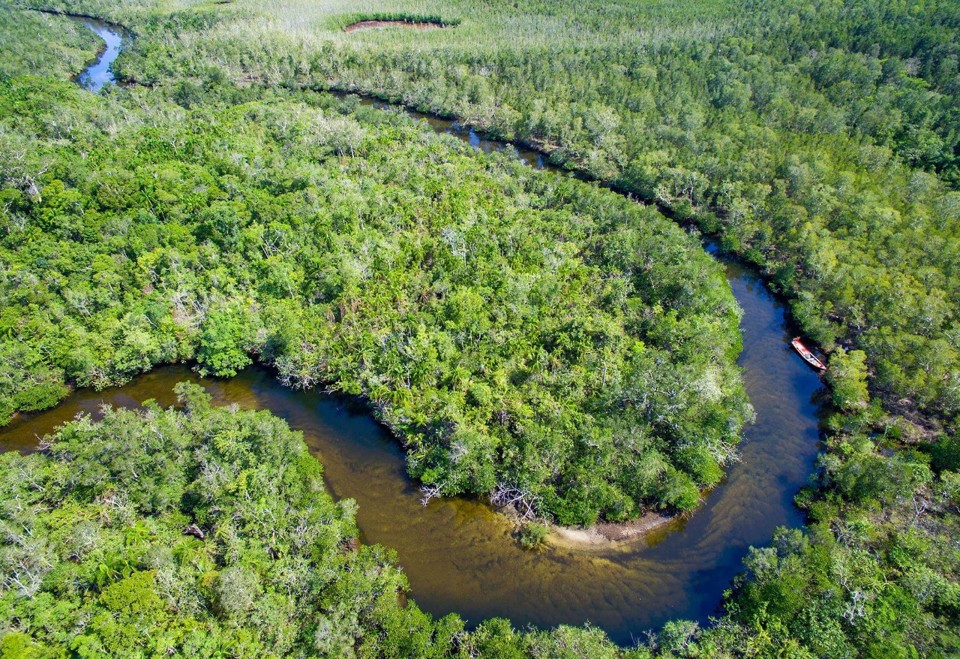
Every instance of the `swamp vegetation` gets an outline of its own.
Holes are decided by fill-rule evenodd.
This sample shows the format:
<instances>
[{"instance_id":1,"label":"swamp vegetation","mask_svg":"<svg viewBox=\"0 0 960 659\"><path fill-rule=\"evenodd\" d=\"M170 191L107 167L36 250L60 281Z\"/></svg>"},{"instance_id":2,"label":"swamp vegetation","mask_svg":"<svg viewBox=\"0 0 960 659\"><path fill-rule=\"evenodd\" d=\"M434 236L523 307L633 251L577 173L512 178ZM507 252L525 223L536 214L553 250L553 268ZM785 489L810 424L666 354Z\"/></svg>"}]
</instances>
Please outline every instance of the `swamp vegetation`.
<instances>
[{"instance_id":1,"label":"swamp vegetation","mask_svg":"<svg viewBox=\"0 0 960 659\"><path fill-rule=\"evenodd\" d=\"M361 91L412 107L451 116L504 139L531 143L550 151L552 159L670 210L674 216L722 237L725 248L760 266L793 302L794 315L805 332L826 348L862 349L868 356L874 391L897 410L950 419L960 411L960 351L954 310L960 303L957 224L960 208L957 184L960 35L955 1L889 3L878 0L795 2L709 0L639 3L526 2L518 9L509 1L438 2L430 13L459 23L456 29L416 33L399 29L343 34L342 26L362 15L363 3L297 1L184 6L183 11L157 12L149 0L121 4L76 0L51 5L96 12L137 27L138 42L120 63L120 74L143 83L177 85L184 101L210 77L272 85ZM367 3L373 15L384 3Z\"/></svg>"},{"instance_id":2,"label":"swamp vegetation","mask_svg":"<svg viewBox=\"0 0 960 659\"><path fill-rule=\"evenodd\" d=\"M404 581L385 549L355 546L350 503L332 504L297 436L267 414L210 409L198 391L185 386L181 411L116 412L66 425L40 455L1 457L3 655L256 656L949 656L960 651L960 475L957 301L957 12L952 2L774 4L634 3L438 3L436 12L456 30L341 32L359 14L333 3L309 11L301 4L102 3L95 0L44 5L121 21L138 35L117 63L123 77L150 85L89 95L66 80L97 48L67 20L1 8L0 143L3 215L0 391L4 417L54 404L74 386L110 386L163 362L192 361L205 372L227 377L257 359L292 386L325 386L366 399L407 449L409 472L435 494L515 492L532 513L571 523L632 518L648 507L687 510L722 476L750 410L736 369L738 311L718 266L674 223L609 191L569 178L543 176L500 155L480 157L397 116L310 92L329 86L358 89L458 117L496 134L543 145L555 160L652 201L722 237L724 247L759 265L792 301L797 322L829 351L834 412L815 484L797 499L809 516L808 529L778 532L770 546L754 550L711 626L675 620L629 648L618 648L592 626L520 631L497 619L467 631L458 616L434 619L403 599ZM202 539L181 533L190 523L215 532Z\"/></svg>"},{"instance_id":3,"label":"swamp vegetation","mask_svg":"<svg viewBox=\"0 0 960 659\"><path fill-rule=\"evenodd\" d=\"M748 407L735 363L740 347L738 309L718 267L691 237L656 212L572 179L547 177L506 158L478 162L465 146L427 134L397 116L360 108L358 121L328 97L293 94L232 105L222 110L185 111L174 105L142 111L90 96L69 83L8 81L0 112L10 119L11 154L24 154L7 172L44 170L42 184L6 188L7 228L3 259L12 266L5 282L4 362L6 414L52 405L66 390L65 381L96 387L115 385L158 364L196 360L202 371L229 377L256 358L292 387L321 387L365 398L406 447L410 474L436 494L508 492L525 510L570 524L631 518L650 505L685 510L696 506L700 488L715 484L733 454ZM111 124L112 136L93 125L61 127L59 119L66 104ZM124 92L144 102L150 91Z\"/></svg>"}]
</instances>

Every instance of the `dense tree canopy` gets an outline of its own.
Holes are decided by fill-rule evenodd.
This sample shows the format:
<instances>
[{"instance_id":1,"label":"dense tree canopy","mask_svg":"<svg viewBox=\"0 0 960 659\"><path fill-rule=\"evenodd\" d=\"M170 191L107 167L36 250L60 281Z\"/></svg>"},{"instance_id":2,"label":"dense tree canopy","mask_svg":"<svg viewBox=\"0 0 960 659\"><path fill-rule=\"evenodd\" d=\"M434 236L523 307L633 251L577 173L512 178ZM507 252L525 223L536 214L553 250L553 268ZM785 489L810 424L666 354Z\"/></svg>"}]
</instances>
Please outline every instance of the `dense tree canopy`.
<instances>
[{"instance_id":1,"label":"dense tree canopy","mask_svg":"<svg viewBox=\"0 0 960 659\"><path fill-rule=\"evenodd\" d=\"M56 74L65 77L75 75L86 62L93 59L100 44L95 34L84 26L68 20L34 12L13 11L0 6L0 30L3 36L2 49L3 57L0 61L0 75L7 76L35 73Z\"/></svg>"},{"instance_id":2,"label":"dense tree canopy","mask_svg":"<svg viewBox=\"0 0 960 659\"><path fill-rule=\"evenodd\" d=\"M960 530L960 480L958 455L938 454L932 471L928 458L917 452L893 456L855 430L836 440L834 455L825 457L821 495L805 495L814 525L808 533L782 531L770 547L752 551L723 619L704 631L692 622L674 621L630 650L615 648L598 629L561 627L547 632L517 632L506 620L489 620L470 632L456 615L435 620L401 598L407 583L386 549L357 545L352 501L333 502L323 488L320 465L308 452L301 436L269 413L210 407L207 395L197 385L177 385L181 410L165 410L148 403L143 411L108 411L100 423L83 418L61 427L41 454L0 456L0 657L149 656L502 657L731 657L950 656L960 650L960 555L955 540Z\"/></svg>"},{"instance_id":3,"label":"dense tree canopy","mask_svg":"<svg viewBox=\"0 0 960 659\"><path fill-rule=\"evenodd\" d=\"M645 3L571 2L439 2L432 5L443 18L461 21L455 29L410 33L398 29L344 34L340 28L357 16L355 3L303 3L198 5L171 12L147 0L120 5L89 0L60 0L55 6L92 8L139 26L140 40L120 61L123 75L151 84L200 84L212 76L282 85L357 89L420 108L452 115L501 137L529 142L551 151L553 159L670 209L673 214L722 236L725 247L762 266L789 297L802 328L829 351L837 345L865 350L875 390L889 403L950 419L960 411L960 331L954 310L960 303L960 196L956 189L960 151L960 33L955 2L865 0L731 3L720 0Z\"/></svg>"},{"instance_id":4,"label":"dense tree canopy","mask_svg":"<svg viewBox=\"0 0 960 659\"><path fill-rule=\"evenodd\" d=\"M1 656L23 658L120 656L237 657L419 657L466 656L456 650L465 625L454 616L436 621L402 600L407 582L383 547L357 545L352 499L334 503L324 489L321 466L309 453L300 436L271 414L211 409L202 388L184 384L178 389L183 411L163 410L149 404L143 412L111 411L97 424L86 418L59 429L48 452L24 457L11 452L0 457L0 529L0 573Z\"/></svg>"},{"instance_id":5,"label":"dense tree canopy","mask_svg":"<svg viewBox=\"0 0 960 659\"><path fill-rule=\"evenodd\" d=\"M122 92L113 100L97 99L64 83L22 80L0 81L5 166L2 260L5 265L3 335L4 415L51 404L64 394L63 382L99 387L115 384L160 363L196 360L202 371L228 377L256 359L276 367L281 380L298 387L324 386L367 399L407 448L410 473L439 495L517 490L539 512L569 524L634 517L651 505L683 510L696 506L700 489L718 482L749 412L737 369L739 311L719 268L690 237L657 213L575 180L542 175L501 156L478 160L454 140L435 137L396 115L345 105L310 94L242 103L221 110L137 109L149 91ZM87 124L60 125L63 113L93 114Z\"/></svg>"},{"instance_id":6,"label":"dense tree canopy","mask_svg":"<svg viewBox=\"0 0 960 659\"><path fill-rule=\"evenodd\" d=\"M8 452L0 460L3 535L0 563L4 576L0 618L14 627L0 642L3 656L37 657L60 656L59 647L76 656L287 656L315 648L330 656L340 656L332 646L352 645L359 635L376 645L373 629L395 615L419 627L416 611L398 607L397 594L406 588L403 576L389 564L389 555L375 546L355 549L356 532L349 500L335 504L324 491L319 463L309 454L300 436L270 414L211 410L201 389L191 384L178 391L187 408L180 413L149 406L143 413L114 410L98 423L83 419L59 430L48 453L26 456ZM196 527L196 536L183 532Z\"/></svg>"},{"instance_id":7,"label":"dense tree canopy","mask_svg":"<svg viewBox=\"0 0 960 659\"><path fill-rule=\"evenodd\" d=\"M808 331L829 348L833 413L816 483L798 498L810 522L753 551L711 626L675 620L629 649L616 648L594 627L518 632L505 620L488 620L469 632L455 615L436 621L402 599L405 581L383 548L356 546L351 503L333 504L301 439L270 415L210 409L200 390L181 388L181 411L109 412L100 424L83 418L62 428L43 454L0 456L0 656L143 655L558 657L946 657L960 654L960 437L949 421L958 410L957 17L955 2L659 2L440 2L430 11L457 28L412 34L399 29L343 36L341 26L386 3L171 3L71 0L43 5L120 19L138 31L137 45L120 59L126 76L154 85L90 96L65 81L94 46L64 20L0 9L0 289L0 416L48 406L65 396L67 383L106 387L162 362L186 361L225 377L257 359L293 386L327 386L364 397L406 444L411 473L440 494L513 488L562 522L628 517L653 504L683 509L720 476L747 410L735 366L737 310L715 264L663 217L583 183L533 173L501 157L475 157L452 141L431 137L402 118L294 89L334 84L461 116L474 125L550 148L554 157L720 233L726 246L765 267ZM947 425L942 433L891 415L881 400Z\"/></svg>"}]
</instances>

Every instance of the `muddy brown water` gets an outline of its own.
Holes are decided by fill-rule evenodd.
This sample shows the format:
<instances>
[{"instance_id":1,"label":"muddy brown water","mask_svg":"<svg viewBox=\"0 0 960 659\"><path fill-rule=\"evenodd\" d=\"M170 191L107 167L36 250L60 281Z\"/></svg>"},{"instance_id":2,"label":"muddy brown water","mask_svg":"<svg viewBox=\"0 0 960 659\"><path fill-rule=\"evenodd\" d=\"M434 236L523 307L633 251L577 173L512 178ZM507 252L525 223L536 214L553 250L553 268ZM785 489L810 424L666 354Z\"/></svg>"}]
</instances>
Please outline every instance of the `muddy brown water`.
<instances>
[{"instance_id":1,"label":"muddy brown water","mask_svg":"<svg viewBox=\"0 0 960 659\"><path fill-rule=\"evenodd\" d=\"M79 390L53 410L21 417L0 431L0 448L27 452L36 447L38 438L80 414L98 415L102 404L134 408L149 398L168 406L174 402L173 385L185 379L203 384L219 404L235 403L247 409L268 409L302 432L311 450L325 466L325 479L335 498L351 497L359 503L358 522L364 541L392 547L410 581L413 597L422 608L435 614L458 613L472 623L494 616L508 617L517 625L551 626L589 622L607 631L616 642L628 643L671 619L686 618L703 622L714 613L749 547L768 543L776 526L800 527L803 519L791 501L812 471L818 447L818 398L822 393L820 379L791 351L785 306L772 295L756 273L735 263L725 263L727 278L744 313L741 325L745 348L740 358L746 386L758 420L746 428L740 459L690 519L672 524L638 542L581 550L549 548L537 553L522 550L511 537L511 524L480 501L459 498L433 501L424 508L416 485L406 477L401 450L394 438L368 415L339 399L319 392L301 392L283 388L266 369L252 368L229 380L203 380L185 366L162 366L122 387L101 392ZM482 138L453 122L425 117L436 131L452 133L479 149L512 151L533 166L544 167L542 156Z\"/></svg>"}]
</instances>

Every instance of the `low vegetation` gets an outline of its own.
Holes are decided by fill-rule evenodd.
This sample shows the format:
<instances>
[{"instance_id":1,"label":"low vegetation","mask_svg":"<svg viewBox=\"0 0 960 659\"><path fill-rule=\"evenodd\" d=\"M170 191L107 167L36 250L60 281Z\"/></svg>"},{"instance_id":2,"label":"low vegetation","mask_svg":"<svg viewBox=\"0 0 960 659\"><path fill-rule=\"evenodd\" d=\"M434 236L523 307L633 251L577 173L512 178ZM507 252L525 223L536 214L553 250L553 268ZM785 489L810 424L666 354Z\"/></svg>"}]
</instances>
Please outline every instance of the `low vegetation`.
<instances>
[{"instance_id":1,"label":"low vegetation","mask_svg":"<svg viewBox=\"0 0 960 659\"><path fill-rule=\"evenodd\" d=\"M8 8L0 7L3 41L1 45L3 56L0 65L0 76L11 76L26 73L42 73L67 77L75 75L85 63L93 59L102 44L92 31L66 18L31 12L13 11Z\"/></svg>"}]
</instances>

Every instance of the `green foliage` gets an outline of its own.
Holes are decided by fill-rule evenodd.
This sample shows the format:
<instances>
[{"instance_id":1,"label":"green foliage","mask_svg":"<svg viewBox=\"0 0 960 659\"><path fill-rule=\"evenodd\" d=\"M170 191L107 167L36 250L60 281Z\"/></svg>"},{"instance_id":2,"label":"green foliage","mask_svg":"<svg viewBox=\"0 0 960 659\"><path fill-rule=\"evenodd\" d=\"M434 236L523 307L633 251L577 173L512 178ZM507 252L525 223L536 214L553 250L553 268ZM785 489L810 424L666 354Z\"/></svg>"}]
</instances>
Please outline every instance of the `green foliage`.
<instances>
[{"instance_id":1,"label":"green foliage","mask_svg":"<svg viewBox=\"0 0 960 659\"><path fill-rule=\"evenodd\" d=\"M41 656L40 650L33 642L29 635L21 632L13 631L9 631L0 638L0 658L5 659L34 659Z\"/></svg>"},{"instance_id":2,"label":"green foliage","mask_svg":"<svg viewBox=\"0 0 960 659\"><path fill-rule=\"evenodd\" d=\"M388 552L378 546L355 546L356 527L348 506L334 504L322 485L322 470L298 434L270 414L212 407L200 387L183 383L176 388L183 409L108 410L100 422L83 417L58 429L47 452L24 456L12 452L0 456L0 608L5 622L0 630L0 657L94 656L298 656L395 658L486 657L493 658L548 657L583 659L629 657L596 628L560 626L556 630L519 632L503 619L487 620L470 633L456 615L435 619L401 598L407 583ZM683 648L697 628L676 624L664 630L663 647ZM205 534L202 540L184 530L193 523Z\"/></svg>"},{"instance_id":3,"label":"green foliage","mask_svg":"<svg viewBox=\"0 0 960 659\"><path fill-rule=\"evenodd\" d=\"M16 632L3 635L2 652L19 656L49 656L69 649L79 654L222 656L222 647L246 656L292 656L311 653L323 619L350 618L356 635L373 638L379 626L425 624L415 606L401 607L397 596L407 587L404 579L378 547L363 547L356 553L343 549L356 532L354 520L324 492L319 464L310 456L300 436L270 414L212 409L194 384L178 388L182 399L190 401L187 413L149 408L141 413L111 410L100 423L84 418L60 428L47 455L6 454L0 458L0 488L3 494L0 604L6 621L18 620ZM390 656L406 642L397 637L382 640L377 656ZM198 524L206 536L201 540L182 532L188 524Z\"/></svg>"},{"instance_id":4,"label":"green foliage","mask_svg":"<svg viewBox=\"0 0 960 659\"><path fill-rule=\"evenodd\" d=\"M534 522L529 522L522 525L518 532L518 538L521 546L525 549L532 550L540 547L549 533L549 528L542 524Z\"/></svg>"},{"instance_id":5,"label":"green foliage","mask_svg":"<svg viewBox=\"0 0 960 659\"><path fill-rule=\"evenodd\" d=\"M79 71L84 63L95 59L100 43L97 37L85 27L66 18L33 12L18 11L5 6L0 8L0 48L4 56L0 59L0 77L21 75L48 74L58 74L65 77L72 75Z\"/></svg>"},{"instance_id":6,"label":"green foliage","mask_svg":"<svg viewBox=\"0 0 960 659\"><path fill-rule=\"evenodd\" d=\"M960 650L960 611L956 578L960 555L950 543L960 529L950 496L952 491L949 477L939 484L931 476L923 462L900 454L888 457L876 452L870 443L862 440L843 445L844 461L828 456L824 460L824 501L812 504L816 516L808 533L781 530L772 547L752 550L747 562L747 574L738 579L734 598L727 604L732 616L768 642L772 648L792 643L803 656L949 656ZM833 512L827 512L826 502L831 502ZM889 654L896 647L900 654Z\"/></svg>"},{"instance_id":7,"label":"green foliage","mask_svg":"<svg viewBox=\"0 0 960 659\"><path fill-rule=\"evenodd\" d=\"M354 552L355 524L346 507L334 504L323 488L321 467L310 455L300 436L270 414L214 409L196 385L179 385L178 392L186 410L109 411L100 423L83 418L60 428L48 453L25 456L10 453L0 457L0 490L4 496L0 519L4 533L0 551L0 606L5 621L17 620L17 630L5 627L0 635L0 656L56 656L69 651L81 656L275 656L460 657L457 647L479 647L483 656L496 657L511 647L521 656L531 656L532 645L562 647L568 638L579 639L578 630L562 630L530 639L504 623L488 622L475 641L455 615L436 620L400 598L407 583L383 548L363 546ZM576 642L585 648L614 647L595 629ZM201 540L183 532L188 524L197 524L206 536Z\"/></svg>"},{"instance_id":8,"label":"green foliage","mask_svg":"<svg viewBox=\"0 0 960 659\"><path fill-rule=\"evenodd\" d=\"M64 370L52 366L37 352L24 346L8 342L0 345L0 389L4 394L0 399L0 423L7 423L15 412L40 410L53 406L68 394L69 390L64 383Z\"/></svg>"},{"instance_id":9,"label":"green foliage","mask_svg":"<svg viewBox=\"0 0 960 659\"><path fill-rule=\"evenodd\" d=\"M533 171L502 156L477 158L466 148L391 114L341 104L313 94L264 93L261 100L221 105L220 85L200 92L201 108L187 111L141 88L96 98L64 83L20 79L0 83L6 159L21 145L32 155L17 166L33 173L36 195L30 197L16 173L4 174L1 255L16 273L0 282L8 304L0 320L0 349L11 357L0 371L5 413L48 406L65 393L64 379L98 387L117 384L160 363L195 360L201 372L228 377L258 358L291 387L326 387L364 398L405 445L410 474L443 496L516 489L539 513L569 525L632 517L651 507L689 510L699 502L699 489L717 483L749 412L735 360L739 349L738 309L717 264L702 252L697 242L656 212L584 183ZM47 111L83 112L115 118L123 127L104 132L97 121L73 123L68 142Z\"/></svg>"},{"instance_id":10,"label":"green foliage","mask_svg":"<svg viewBox=\"0 0 960 659\"><path fill-rule=\"evenodd\" d=\"M150 84L181 84L184 76L200 80L212 66L226 79L313 88L330 85L450 116L498 136L540 146L556 161L669 209L678 220L695 222L721 237L724 247L761 266L792 300L794 315L808 334L830 351L838 342L865 351L874 389L884 400L950 419L960 410L958 319L951 310L960 306L960 280L955 273L958 254L960 95L956 82L960 49L953 1L889 3L883 0L737 3L701 0L631 4L566 0L514 3L472 0L431 4L447 21L462 20L457 29L422 32L395 30L345 34L339 29L349 17L338 4L294 2L248 8L249 15L226 9L200 31L173 30L162 21L145 22L135 49L121 57L124 74ZM74 0L70 5L92 7L136 23L164 8L148 0L117 8L95 0ZM376 7L403 17L408 7L389 1ZM170 15L171 21L196 10L183 8Z\"/></svg>"},{"instance_id":11,"label":"green foliage","mask_svg":"<svg viewBox=\"0 0 960 659\"><path fill-rule=\"evenodd\" d=\"M829 378L838 410L817 483L799 499L810 517L806 531L780 531L770 547L752 549L720 618L707 627L675 620L634 649L620 650L591 626L521 633L496 618L467 633L456 616L436 620L398 600L404 580L379 547L346 550L354 522L323 493L320 468L283 424L268 416L214 411L196 388L180 389L185 412L110 413L101 425L82 420L64 427L50 455L0 458L1 656L102 656L106 654L555 657L945 657L960 654L960 485L955 427L925 452L876 444L902 438L864 425L881 415L866 386L881 400L949 422L960 410L958 323L958 33L954 1L731 2L699 0L651 3L442 1L431 7L457 30L341 32L351 18L338 3L161 4L154 1L57 0L50 6L125 20L139 36L118 63L125 77L154 85L95 100L59 82L6 77L39 71L64 75L90 54L91 37L57 19L0 10L1 308L0 418L50 405L65 393L64 382L106 387L158 363L196 359L208 371L228 376L257 356L293 386L329 385L366 398L406 444L411 473L442 493L506 491L567 523L627 518L652 505L687 510L720 478L746 410L736 371L736 311L715 267L663 219L579 183L534 175L497 157L473 159L453 144L425 136L395 116L279 90L334 85L457 117L471 125L549 150L551 159L655 203L719 236L723 247L766 269L805 331L833 353ZM408 21L407 6L368 7ZM188 522L208 530L203 541L181 534Z\"/></svg>"},{"instance_id":12,"label":"green foliage","mask_svg":"<svg viewBox=\"0 0 960 659\"><path fill-rule=\"evenodd\" d=\"M869 400L869 395L867 387L867 378L866 355L863 351L857 350L847 352L839 348L831 355L827 374L827 378L830 385L834 405L839 409L845 411L854 411L866 407Z\"/></svg>"},{"instance_id":13,"label":"green foliage","mask_svg":"<svg viewBox=\"0 0 960 659\"><path fill-rule=\"evenodd\" d=\"M528 641L528 650L529 656L553 659L579 659L588 657L598 659L614 659L620 655L620 650L612 644L602 631L589 626L581 627L561 626L551 632L532 632Z\"/></svg>"},{"instance_id":14,"label":"green foliage","mask_svg":"<svg viewBox=\"0 0 960 659\"><path fill-rule=\"evenodd\" d=\"M951 435L945 435L939 438L932 446L930 451L931 455L931 466L938 471L949 471L960 472L960 434L955 434Z\"/></svg>"},{"instance_id":15,"label":"green foliage","mask_svg":"<svg viewBox=\"0 0 960 659\"><path fill-rule=\"evenodd\" d=\"M209 311L203 323L197 353L197 362L216 375L222 377L234 376L238 371L252 363L244 347L248 341L249 325L241 308L219 308Z\"/></svg>"},{"instance_id":16,"label":"green foliage","mask_svg":"<svg viewBox=\"0 0 960 659\"><path fill-rule=\"evenodd\" d=\"M471 636L471 646L477 656L490 657L495 657L499 659L520 659L527 656L523 649L524 641L523 636L515 631L508 620L500 618L494 618L482 622Z\"/></svg>"}]
</instances>

